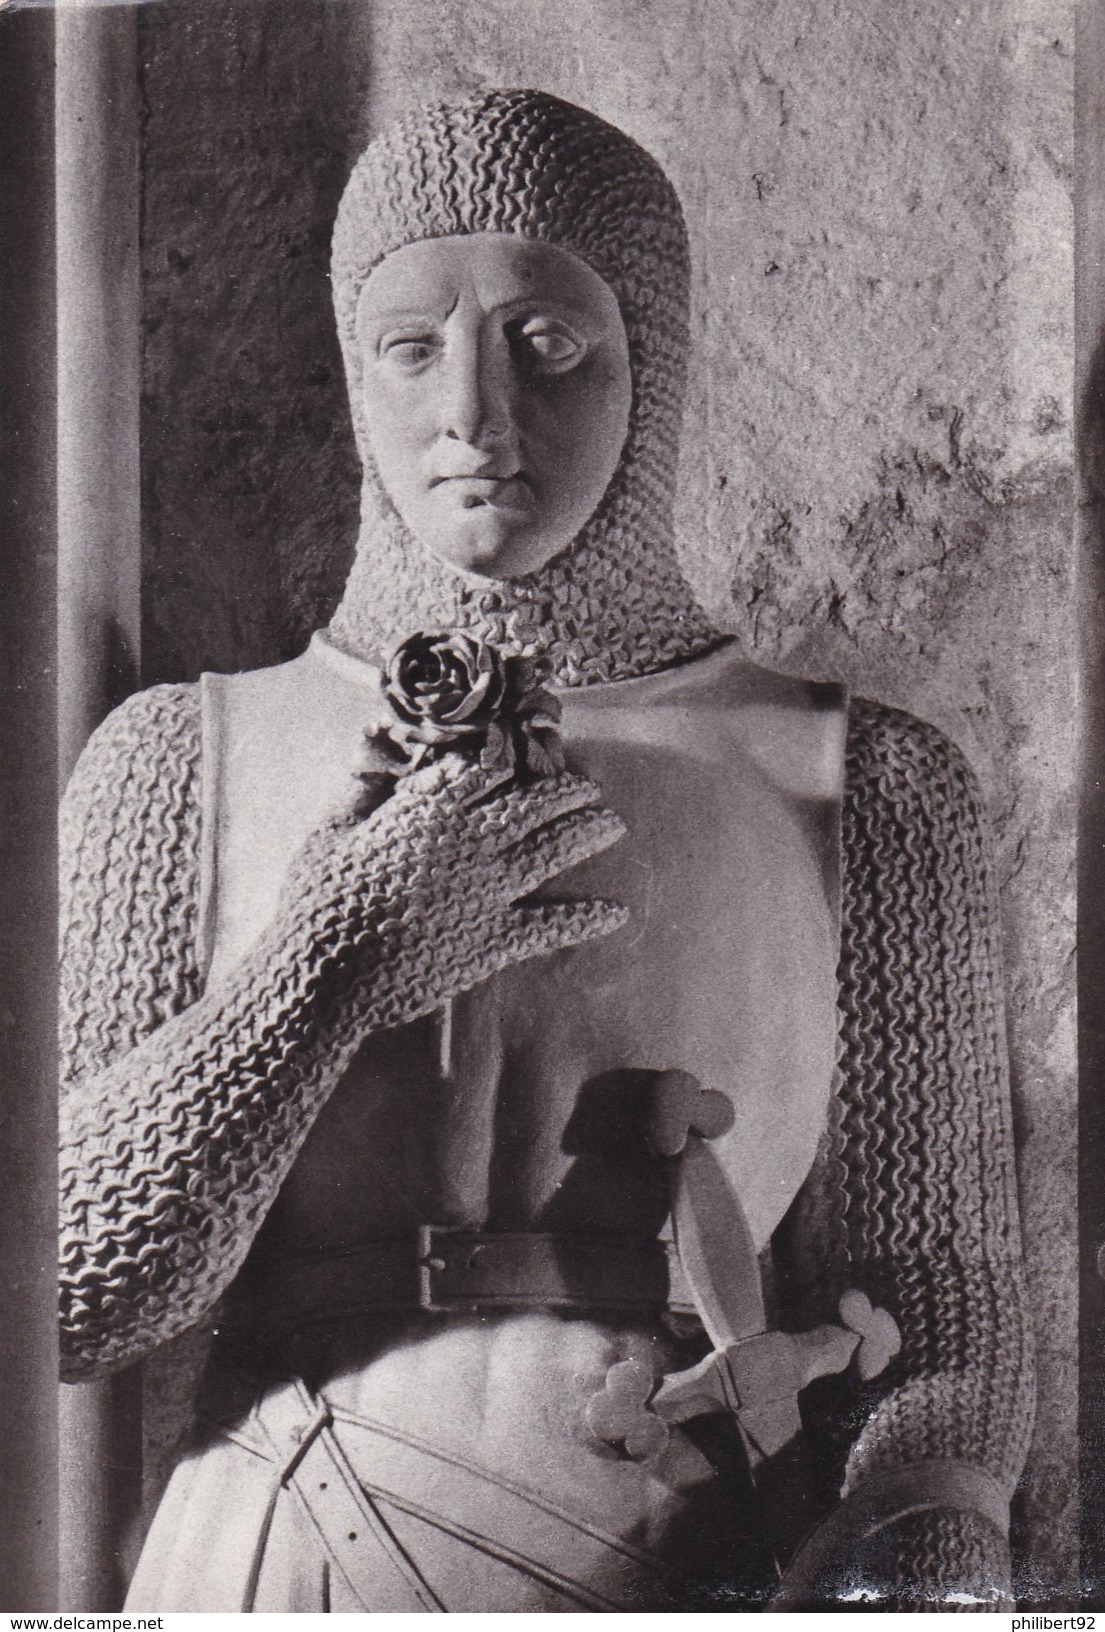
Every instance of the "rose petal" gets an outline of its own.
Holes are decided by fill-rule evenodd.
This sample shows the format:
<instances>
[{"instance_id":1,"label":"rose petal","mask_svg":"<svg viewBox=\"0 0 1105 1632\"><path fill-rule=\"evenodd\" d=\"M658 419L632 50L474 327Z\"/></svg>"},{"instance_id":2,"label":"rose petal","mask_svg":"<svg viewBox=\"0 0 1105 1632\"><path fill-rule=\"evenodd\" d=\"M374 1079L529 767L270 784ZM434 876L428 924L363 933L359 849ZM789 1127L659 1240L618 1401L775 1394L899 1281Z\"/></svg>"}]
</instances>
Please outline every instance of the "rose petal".
<instances>
[{"instance_id":1,"label":"rose petal","mask_svg":"<svg viewBox=\"0 0 1105 1632\"><path fill-rule=\"evenodd\" d=\"M493 674L489 671L479 676L468 693L449 714L438 715L443 723L468 719L481 707L491 690Z\"/></svg>"},{"instance_id":2,"label":"rose petal","mask_svg":"<svg viewBox=\"0 0 1105 1632\"><path fill-rule=\"evenodd\" d=\"M431 719L426 719L410 729L417 739L431 745L452 743L472 738L480 733L480 725L459 723L454 725L440 724Z\"/></svg>"},{"instance_id":3,"label":"rose petal","mask_svg":"<svg viewBox=\"0 0 1105 1632\"><path fill-rule=\"evenodd\" d=\"M410 705L404 696L397 694L391 686L384 686L384 697L389 706L399 719L415 723L421 717Z\"/></svg>"}]
</instances>

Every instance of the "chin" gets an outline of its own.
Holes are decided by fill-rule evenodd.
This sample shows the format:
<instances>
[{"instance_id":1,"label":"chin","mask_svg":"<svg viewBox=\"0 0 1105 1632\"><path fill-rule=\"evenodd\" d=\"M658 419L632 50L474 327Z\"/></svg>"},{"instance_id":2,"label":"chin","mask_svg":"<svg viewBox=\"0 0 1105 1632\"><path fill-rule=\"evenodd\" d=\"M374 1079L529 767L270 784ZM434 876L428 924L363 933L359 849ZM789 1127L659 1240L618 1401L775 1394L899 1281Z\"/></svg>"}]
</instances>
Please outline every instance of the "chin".
<instances>
[{"instance_id":1,"label":"chin","mask_svg":"<svg viewBox=\"0 0 1105 1632\"><path fill-rule=\"evenodd\" d=\"M430 544L431 551L442 561L465 573L490 580L503 580L523 577L540 569L558 554L564 546L521 536L493 525L485 528L465 529L445 538L440 535Z\"/></svg>"}]
</instances>

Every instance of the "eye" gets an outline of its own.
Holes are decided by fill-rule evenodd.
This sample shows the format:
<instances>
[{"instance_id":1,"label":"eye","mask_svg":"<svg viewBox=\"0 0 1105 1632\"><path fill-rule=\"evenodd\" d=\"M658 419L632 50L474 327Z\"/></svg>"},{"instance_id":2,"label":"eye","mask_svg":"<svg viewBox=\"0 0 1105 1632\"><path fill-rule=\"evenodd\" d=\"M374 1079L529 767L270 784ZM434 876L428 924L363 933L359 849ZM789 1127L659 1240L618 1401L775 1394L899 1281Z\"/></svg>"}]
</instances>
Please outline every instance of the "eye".
<instances>
[{"instance_id":1,"label":"eye","mask_svg":"<svg viewBox=\"0 0 1105 1632\"><path fill-rule=\"evenodd\" d=\"M533 372L543 375L556 375L570 371L583 359L587 349L585 343L563 323L541 318L530 318L512 335L512 348L519 357Z\"/></svg>"},{"instance_id":2,"label":"eye","mask_svg":"<svg viewBox=\"0 0 1105 1632\"><path fill-rule=\"evenodd\" d=\"M381 337L378 349L380 358L400 373L416 373L429 364L438 354L440 343L438 337L432 334L419 334L402 333Z\"/></svg>"}]
</instances>

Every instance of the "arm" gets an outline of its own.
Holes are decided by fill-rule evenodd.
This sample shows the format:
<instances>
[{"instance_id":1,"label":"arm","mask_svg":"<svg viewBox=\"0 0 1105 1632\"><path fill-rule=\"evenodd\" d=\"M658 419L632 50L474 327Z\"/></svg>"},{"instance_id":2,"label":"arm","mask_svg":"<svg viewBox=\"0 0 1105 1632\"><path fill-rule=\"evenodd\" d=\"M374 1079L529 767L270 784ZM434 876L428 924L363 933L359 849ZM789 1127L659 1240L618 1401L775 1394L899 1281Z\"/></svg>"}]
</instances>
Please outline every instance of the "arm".
<instances>
[{"instance_id":1,"label":"arm","mask_svg":"<svg viewBox=\"0 0 1105 1632\"><path fill-rule=\"evenodd\" d=\"M168 749L144 697L105 723L82 759L66 808L75 883L66 936L66 1049L72 1075L62 1112L62 1341L65 1375L74 1378L119 1367L197 1321L229 1284L323 1103L367 1034L423 1015L508 964L606 933L624 921L620 911L603 902L516 904L549 878L618 839L623 829L589 784L565 774L525 787L497 784L453 756L406 779L387 801L364 820L351 813L316 831L290 873L275 920L225 982L200 994L194 960L195 771L184 773L183 731Z\"/></svg>"},{"instance_id":2,"label":"arm","mask_svg":"<svg viewBox=\"0 0 1105 1632\"><path fill-rule=\"evenodd\" d=\"M198 689L190 685L164 685L137 694L112 713L91 738L69 782L60 811L59 1039L62 1097L86 1074L104 1067L197 999L202 983L197 960L199 897L201 727Z\"/></svg>"},{"instance_id":3,"label":"arm","mask_svg":"<svg viewBox=\"0 0 1105 1632\"><path fill-rule=\"evenodd\" d=\"M835 1565L824 1596L852 1585L907 1607L928 1608L957 1593L994 1603L1010 1593L1008 1542L1002 1521L1027 1454L1033 1411L1032 1358L1021 1270L996 917L978 789L960 754L934 729L900 712L858 700L853 709L847 752L840 980L841 1052L820 1211L835 1222L832 1279L860 1287L898 1319L904 1345L879 1396L860 1402L869 1414L846 1460L843 1503L890 1521ZM901 1514L917 1498L925 1510ZM928 1506L943 1487L949 1499Z\"/></svg>"}]
</instances>

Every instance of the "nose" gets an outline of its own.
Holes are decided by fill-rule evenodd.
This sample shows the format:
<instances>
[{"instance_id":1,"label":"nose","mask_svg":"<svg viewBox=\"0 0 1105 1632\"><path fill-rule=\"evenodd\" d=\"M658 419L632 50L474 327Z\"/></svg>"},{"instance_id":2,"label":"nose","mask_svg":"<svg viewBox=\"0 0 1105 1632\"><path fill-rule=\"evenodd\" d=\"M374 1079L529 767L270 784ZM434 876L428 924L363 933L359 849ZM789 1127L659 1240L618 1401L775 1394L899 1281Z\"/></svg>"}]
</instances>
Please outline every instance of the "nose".
<instances>
[{"instance_id":1,"label":"nose","mask_svg":"<svg viewBox=\"0 0 1105 1632\"><path fill-rule=\"evenodd\" d=\"M504 337L466 325L447 338L443 371L442 430L446 436L482 450L490 451L511 439L514 429L513 395L509 348Z\"/></svg>"}]
</instances>

